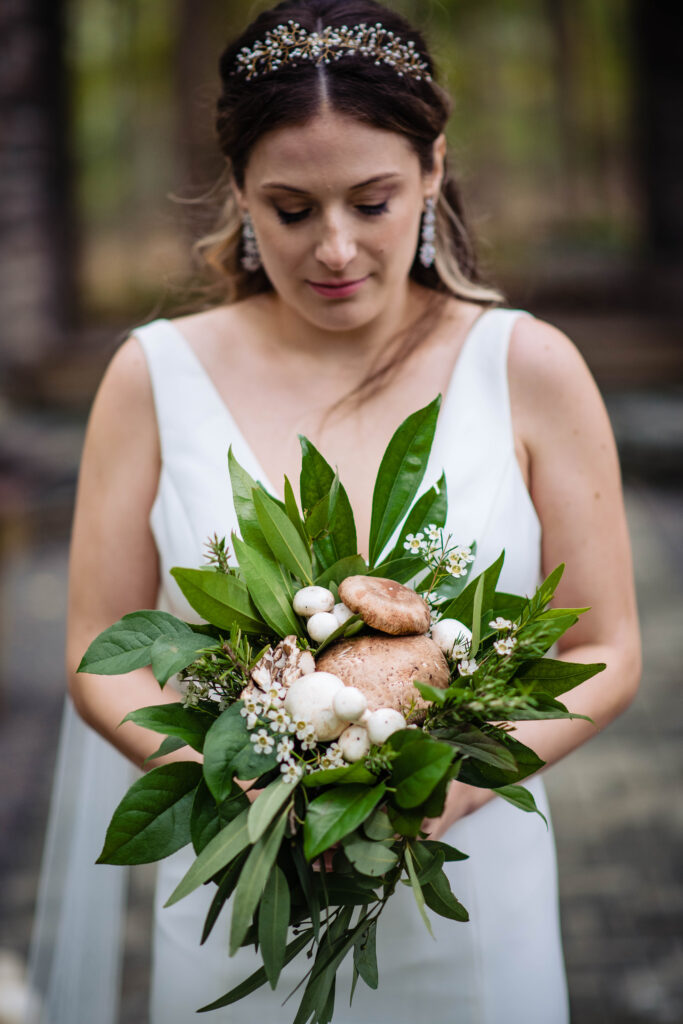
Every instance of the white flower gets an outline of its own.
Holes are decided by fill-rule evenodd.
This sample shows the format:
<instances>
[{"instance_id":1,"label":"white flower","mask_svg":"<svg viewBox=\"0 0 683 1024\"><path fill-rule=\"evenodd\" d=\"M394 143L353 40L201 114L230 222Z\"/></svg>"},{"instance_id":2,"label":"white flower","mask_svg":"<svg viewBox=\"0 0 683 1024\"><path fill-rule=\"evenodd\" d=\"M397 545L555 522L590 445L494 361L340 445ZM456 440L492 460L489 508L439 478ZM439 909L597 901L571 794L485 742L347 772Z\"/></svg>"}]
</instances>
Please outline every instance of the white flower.
<instances>
[{"instance_id":1,"label":"white flower","mask_svg":"<svg viewBox=\"0 0 683 1024\"><path fill-rule=\"evenodd\" d=\"M512 629L514 627L514 623L510 620L504 618L499 616L493 620L488 623L489 627L496 630Z\"/></svg>"},{"instance_id":2,"label":"white flower","mask_svg":"<svg viewBox=\"0 0 683 1024\"><path fill-rule=\"evenodd\" d=\"M259 715L252 713L246 713L246 726L248 730L254 729L259 720ZM241 713L244 714L243 710Z\"/></svg>"},{"instance_id":3,"label":"white flower","mask_svg":"<svg viewBox=\"0 0 683 1024\"><path fill-rule=\"evenodd\" d=\"M412 553L418 553L427 547L421 532L414 535L411 533L406 536L404 544L404 548Z\"/></svg>"},{"instance_id":4,"label":"white flower","mask_svg":"<svg viewBox=\"0 0 683 1024\"><path fill-rule=\"evenodd\" d=\"M447 570L450 575L455 578L459 578L466 574L467 570L467 566L466 563L457 561L451 561L449 558L447 566Z\"/></svg>"},{"instance_id":5,"label":"white flower","mask_svg":"<svg viewBox=\"0 0 683 1024\"><path fill-rule=\"evenodd\" d=\"M243 706L240 711L240 714L244 717L252 715L260 715L263 709L261 704L252 696L243 697Z\"/></svg>"},{"instance_id":6,"label":"white flower","mask_svg":"<svg viewBox=\"0 0 683 1024\"><path fill-rule=\"evenodd\" d=\"M500 639L494 642L493 646L496 652L500 655L504 655L509 656L513 651L517 643L517 638L506 638L504 639Z\"/></svg>"},{"instance_id":7,"label":"white flower","mask_svg":"<svg viewBox=\"0 0 683 1024\"><path fill-rule=\"evenodd\" d=\"M478 667L478 665L475 659L464 659L458 663L458 670L460 675L467 676L474 674Z\"/></svg>"},{"instance_id":8,"label":"white flower","mask_svg":"<svg viewBox=\"0 0 683 1024\"><path fill-rule=\"evenodd\" d=\"M303 773L303 768L298 764L292 761L282 763L280 769L286 783L295 783L300 779Z\"/></svg>"},{"instance_id":9,"label":"white flower","mask_svg":"<svg viewBox=\"0 0 683 1024\"><path fill-rule=\"evenodd\" d=\"M280 684L274 681L265 693L266 703L270 706L279 707L284 699L286 692L284 687Z\"/></svg>"},{"instance_id":10,"label":"white flower","mask_svg":"<svg viewBox=\"0 0 683 1024\"><path fill-rule=\"evenodd\" d=\"M474 557L471 552L471 547L460 545L453 548L450 553L450 557L455 560L467 563L470 563L474 561Z\"/></svg>"},{"instance_id":11,"label":"white flower","mask_svg":"<svg viewBox=\"0 0 683 1024\"><path fill-rule=\"evenodd\" d=\"M314 726L309 725L302 736L300 737L302 750L306 751L311 749L315 749L317 742Z\"/></svg>"},{"instance_id":12,"label":"white flower","mask_svg":"<svg viewBox=\"0 0 683 1024\"><path fill-rule=\"evenodd\" d=\"M263 728L254 733L251 734L250 739L254 744L256 752L261 753L269 754L272 752L274 744L274 737Z\"/></svg>"},{"instance_id":13,"label":"white flower","mask_svg":"<svg viewBox=\"0 0 683 1024\"><path fill-rule=\"evenodd\" d=\"M426 528L426 535L429 541L433 542L437 542L441 541L442 537L442 530L434 524L429 524Z\"/></svg>"},{"instance_id":14,"label":"white flower","mask_svg":"<svg viewBox=\"0 0 683 1024\"><path fill-rule=\"evenodd\" d=\"M286 733L290 730L291 718L287 711L282 708L274 708L268 711L267 716L271 722L271 729L277 733Z\"/></svg>"},{"instance_id":15,"label":"white flower","mask_svg":"<svg viewBox=\"0 0 683 1024\"><path fill-rule=\"evenodd\" d=\"M276 754L277 761L288 761L294 750L294 743L289 737L285 737L277 743Z\"/></svg>"},{"instance_id":16,"label":"white flower","mask_svg":"<svg viewBox=\"0 0 683 1024\"><path fill-rule=\"evenodd\" d=\"M464 639L456 641L450 653L451 657L455 660L464 659L468 653L470 645L469 641Z\"/></svg>"}]
</instances>

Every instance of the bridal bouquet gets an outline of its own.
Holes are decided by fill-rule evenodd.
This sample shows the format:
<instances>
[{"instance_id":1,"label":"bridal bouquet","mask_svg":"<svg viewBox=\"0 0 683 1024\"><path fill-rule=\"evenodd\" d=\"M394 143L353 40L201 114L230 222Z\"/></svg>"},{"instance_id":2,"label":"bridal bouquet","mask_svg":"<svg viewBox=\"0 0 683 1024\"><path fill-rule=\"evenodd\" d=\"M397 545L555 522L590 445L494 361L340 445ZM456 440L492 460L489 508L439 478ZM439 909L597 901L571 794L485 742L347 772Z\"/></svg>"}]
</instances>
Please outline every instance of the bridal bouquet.
<instances>
[{"instance_id":1,"label":"bridal bouquet","mask_svg":"<svg viewBox=\"0 0 683 1024\"><path fill-rule=\"evenodd\" d=\"M229 953L254 944L263 966L203 1011L228 1006L267 982L275 989L283 967L304 950L303 991L294 1024L326 1024L333 1019L336 971L348 953L353 957L354 979L377 988L376 929L383 909L401 881L408 883L428 929L428 910L461 923L469 916L452 891L443 863L467 856L445 843L430 840L422 829L424 819L441 815L452 779L491 790L525 811L537 811L532 794L518 783L544 763L512 734L517 720L572 717L557 697L605 667L564 662L543 656L585 609L548 609L563 568L559 566L530 598L496 590L504 555L474 579L470 579L476 545L464 546L443 533L447 514L445 477L415 500L426 469L441 399L405 419L384 453L375 483L367 561L358 554L353 512L339 477L310 442L301 437L300 507L286 477L283 503L268 493L228 454L235 509L242 537L232 536L233 564L224 538L209 541L209 565L171 570L182 593L207 625L191 625L161 610L129 613L92 641L79 670L113 675L150 665L161 687L177 675L184 700L133 711L125 718L166 737L150 760L187 745L202 753L204 762L176 761L154 768L134 783L114 813L99 863L130 864L161 860L191 842L197 857L169 899L171 905L206 882L215 886L201 941L207 938L228 899L232 896Z\"/></svg>"}]
</instances>

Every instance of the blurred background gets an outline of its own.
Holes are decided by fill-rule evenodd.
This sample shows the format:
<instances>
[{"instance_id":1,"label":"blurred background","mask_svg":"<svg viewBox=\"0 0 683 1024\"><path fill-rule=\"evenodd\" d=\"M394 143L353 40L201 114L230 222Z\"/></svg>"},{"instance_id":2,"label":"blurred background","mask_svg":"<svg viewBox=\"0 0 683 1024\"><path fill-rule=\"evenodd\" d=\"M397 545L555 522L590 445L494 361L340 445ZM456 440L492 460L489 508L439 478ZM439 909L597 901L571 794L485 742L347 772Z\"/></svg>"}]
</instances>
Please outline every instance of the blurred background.
<instances>
[{"instance_id":1,"label":"blurred background","mask_svg":"<svg viewBox=\"0 0 683 1024\"><path fill-rule=\"evenodd\" d=\"M604 395L619 444L646 650L643 684L634 706L606 732L547 774L558 846L564 937L574 1024L680 1024L683 1020L683 810L681 799L683 704L678 687L682 674L683 348L683 75L675 7L630 0L390 0L425 31L456 106L450 124L451 163L461 176L489 280L503 289L511 306L525 308L565 330L583 352ZM176 311L192 292L191 242L213 219L205 197L222 170L211 135L217 59L224 43L268 3L222 0L4 0L0 7L0 656L0 869L0 1024L10 1023L26 954L63 698L63 646L67 544L76 476L87 412L106 363L131 326ZM122 1021L144 1023L151 872L142 868L133 874Z\"/></svg>"}]
</instances>

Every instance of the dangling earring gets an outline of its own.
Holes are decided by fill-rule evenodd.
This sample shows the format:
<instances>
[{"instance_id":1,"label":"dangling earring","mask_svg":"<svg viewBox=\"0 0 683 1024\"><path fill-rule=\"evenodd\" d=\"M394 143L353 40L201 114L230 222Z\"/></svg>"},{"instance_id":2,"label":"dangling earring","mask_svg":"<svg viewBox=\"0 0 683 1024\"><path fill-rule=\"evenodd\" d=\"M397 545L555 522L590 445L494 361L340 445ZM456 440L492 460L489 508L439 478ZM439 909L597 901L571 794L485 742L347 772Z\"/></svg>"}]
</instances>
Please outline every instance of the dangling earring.
<instances>
[{"instance_id":1,"label":"dangling earring","mask_svg":"<svg viewBox=\"0 0 683 1024\"><path fill-rule=\"evenodd\" d=\"M241 258L241 263L244 269L250 272L256 272L261 266L261 260L252 220L248 212L244 211L242 216L243 228L242 240L243 244L243 254Z\"/></svg>"},{"instance_id":2,"label":"dangling earring","mask_svg":"<svg viewBox=\"0 0 683 1024\"><path fill-rule=\"evenodd\" d=\"M435 223L436 217L435 212L436 200L432 197L426 197L421 232L421 244L419 252L420 261L424 267L429 267L433 265L436 256L435 239Z\"/></svg>"}]
</instances>

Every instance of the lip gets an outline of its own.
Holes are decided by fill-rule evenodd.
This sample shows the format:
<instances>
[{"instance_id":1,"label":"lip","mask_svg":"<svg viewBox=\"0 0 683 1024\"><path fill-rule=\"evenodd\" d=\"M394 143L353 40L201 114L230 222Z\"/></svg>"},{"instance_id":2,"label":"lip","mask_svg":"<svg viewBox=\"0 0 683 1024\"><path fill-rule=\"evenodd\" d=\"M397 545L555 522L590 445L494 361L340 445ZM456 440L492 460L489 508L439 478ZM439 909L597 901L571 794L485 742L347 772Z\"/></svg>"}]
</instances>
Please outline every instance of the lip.
<instances>
[{"instance_id":1,"label":"lip","mask_svg":"<svg viewBox=\"0 0 683 1024\"><path fill-rule=\"evenodd\" d=\"M351 295L355 293L367 279L367 274L365 278L340 282L317 282L309 281L307 282L316 293L329 298L343 298Z\"/></svg>"}]
</instances>

